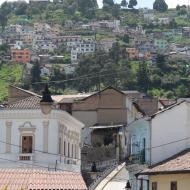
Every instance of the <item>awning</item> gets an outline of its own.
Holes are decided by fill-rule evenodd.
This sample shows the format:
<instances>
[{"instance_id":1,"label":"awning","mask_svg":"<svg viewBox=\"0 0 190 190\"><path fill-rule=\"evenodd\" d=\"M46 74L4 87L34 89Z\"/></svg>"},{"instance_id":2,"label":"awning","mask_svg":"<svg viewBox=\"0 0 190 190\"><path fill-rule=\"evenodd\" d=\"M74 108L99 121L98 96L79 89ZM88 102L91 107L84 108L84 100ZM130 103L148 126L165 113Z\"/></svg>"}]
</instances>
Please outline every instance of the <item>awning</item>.
<instances>
[{"instance_id":1,"label":"awning","mask_svg":"<svg viewBox=\"0 0 190 190\"><path fill-rule=\"evenodd\" d=\"M104 129L115 128L119 128L125 126L123 125L109 125L107 126L93 126L88 128L93 129Z\"/></svg>"}]
</instances>

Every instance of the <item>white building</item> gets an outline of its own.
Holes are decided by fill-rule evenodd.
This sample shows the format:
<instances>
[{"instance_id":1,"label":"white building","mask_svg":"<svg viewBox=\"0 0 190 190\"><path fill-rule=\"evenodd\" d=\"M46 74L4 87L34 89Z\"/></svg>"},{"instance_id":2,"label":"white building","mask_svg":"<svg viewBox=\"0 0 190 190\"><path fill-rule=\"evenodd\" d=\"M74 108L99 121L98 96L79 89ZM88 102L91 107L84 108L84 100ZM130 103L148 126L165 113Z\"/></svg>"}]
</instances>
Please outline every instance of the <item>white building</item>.
<instances>
[{"instance_id":1,"label":"white building","mask_svg":"<svg viewBox=\"0 0 190 190\"><path fill-rule=\"evenodd\" d=\"M131 123L128 127L128 143L130 148L129 151L131 156L131 160L138 161L139 166L142 166L144 163L148 165L153 165L158 163L186 149L190 148L190 129L189 127L190 121L189 117L190 113L190 102L186 101L182 101L175 104L154 114L153 115L141 118ZM146 190L147 183L144 180L143 185ZM139 155L142 156L142 152L144 155L143 161Z\"/></svg>"},{"instance_id":2,"label":"white building","mask_svg":"<svg viewBox=\"0 0 190 190\"><path fill-rule=\"evenodd\" d=\"M95 50L96 46L95 42L91 39L87 39L89 40L83 40L79 42L73 42L73 43L71 51L71 61L72 63L77 61L79 57L79 55L89 53L93 53Z\"/></svg>"},{"instance_id":3,"label":"white building","mask_svg":"<svg viewBox=\"0 0 190 190\"><path fill-rule=\"evenodd\" d=\"M177 153L190 147L190 139L189 141L190 133L190 128L188 127L190 123L189 117L190 113L190 103L185 101L178 103L166 109L159 112L151 117L150 125L151 129L151 147L155 147L156 148L151 148L150 156L151 160L151 165L155 164L176 154Z\"/></svg>"},{"instance_id":4,"label":"white building","mask_svg":"<svg viewBox=\"0 0 190 190\"><path fill-rule=\"evenodd\" d=\"M80 172L80 167L81 163L80 158L80 135L81 129L84 125L66 112L55 108L56 106L49 112L42 112L40 102L41 98L35 94L12 86L10 90L11 94L9 103L0 110L0 119L1 117L0 126L0 168L5 168L26 167L49 168L49 170L66 170L76 172Z\"/></svg>"}]
</instances>

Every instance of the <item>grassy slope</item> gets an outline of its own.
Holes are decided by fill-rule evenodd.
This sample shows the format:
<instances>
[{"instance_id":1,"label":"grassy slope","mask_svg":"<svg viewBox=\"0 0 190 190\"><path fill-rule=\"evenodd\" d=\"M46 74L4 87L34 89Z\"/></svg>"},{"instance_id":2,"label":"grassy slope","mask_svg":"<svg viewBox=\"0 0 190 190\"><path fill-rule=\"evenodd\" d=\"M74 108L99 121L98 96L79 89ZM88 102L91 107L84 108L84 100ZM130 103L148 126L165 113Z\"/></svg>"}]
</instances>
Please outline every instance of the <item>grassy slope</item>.
<instances>
[{"instance_id":1,"label":"grassy slope","mask_svg":"<svg viewBox=\"0 0 190 190\"><path fill-rule=\"evenodd\" d=\"M1 102L6 99L6 98L8 95L8 88L7 88L9 84L14 84L20 82L22 78L23 65L17 64L5 64L1 66L0 71L0 102Z\"/></svg>"}]
</instances>

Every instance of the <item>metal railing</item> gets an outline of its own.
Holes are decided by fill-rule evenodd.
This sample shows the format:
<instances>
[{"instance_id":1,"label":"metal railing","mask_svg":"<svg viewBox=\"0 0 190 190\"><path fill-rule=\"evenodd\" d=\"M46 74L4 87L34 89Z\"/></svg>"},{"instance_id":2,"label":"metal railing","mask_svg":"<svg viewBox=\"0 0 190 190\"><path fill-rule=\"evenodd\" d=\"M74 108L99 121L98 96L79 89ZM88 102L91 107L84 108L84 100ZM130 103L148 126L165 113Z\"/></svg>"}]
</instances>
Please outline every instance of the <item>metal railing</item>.
<instances>
[{"instance_id":1,"label":"metal railing","mask_svg":"<svg viewBox=\"0 0 190 190\"><path fill-rule=\"evenodd\" d=\"M114 165L117 161L116 159L112 159L110 160L98 161L94 162L96 163L96 166L97 170L101 170L110 166L110 165ZM93 163L91 162L89 163L82 163L81 167L82 169L82 170L86 171L90 171Z\"/></svg>"},{"instance_id":2,"label":"metal railing","mask_svg":"<svg viewBox=\"0 0 190 190\"><path fill-rule=\"evenodd\" d=\"M99 174L98 175L97 177L89 187L88 190L94 190L102 180L110 174L118 165L117 160L115 163L106 169L106 170Z\"/></svg>"},{"instance_id":3,"label":"metal railing","mask_svg":"<svg viewBox=\"0 0 190 190\"><path fill-rule=\"evenodd\" d=\"M133 154L129 155L126 159L126 164L144 164L146 162L145 158L145 154L143 153L139 153L141 154Z\"/></svg>"}]
</instances>

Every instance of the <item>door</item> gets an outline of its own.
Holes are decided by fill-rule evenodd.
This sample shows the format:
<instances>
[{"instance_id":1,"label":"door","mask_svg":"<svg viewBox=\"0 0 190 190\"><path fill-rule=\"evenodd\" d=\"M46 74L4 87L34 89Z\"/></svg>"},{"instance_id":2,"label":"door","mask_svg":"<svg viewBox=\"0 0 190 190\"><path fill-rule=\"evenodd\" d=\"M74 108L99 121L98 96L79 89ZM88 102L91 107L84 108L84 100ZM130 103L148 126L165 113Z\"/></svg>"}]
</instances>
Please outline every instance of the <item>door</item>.
<instances>
[{"instance_id":1,"label":"door","mask_svg":"<svg viewBox=\"0 0 190 190\"><path fill-rule=\"evenodd\" d=\"M22 153L32 153L33 145L33 137L31 136L22 136Z\"/></svg>"}]
</instances>

